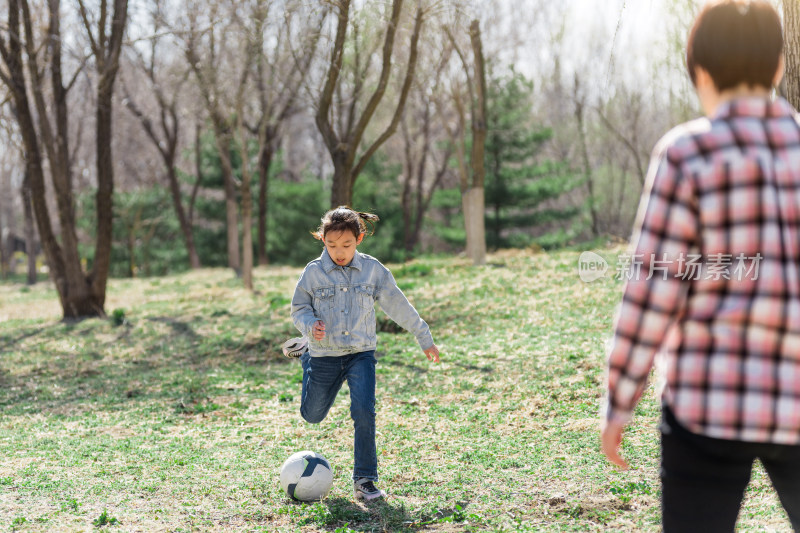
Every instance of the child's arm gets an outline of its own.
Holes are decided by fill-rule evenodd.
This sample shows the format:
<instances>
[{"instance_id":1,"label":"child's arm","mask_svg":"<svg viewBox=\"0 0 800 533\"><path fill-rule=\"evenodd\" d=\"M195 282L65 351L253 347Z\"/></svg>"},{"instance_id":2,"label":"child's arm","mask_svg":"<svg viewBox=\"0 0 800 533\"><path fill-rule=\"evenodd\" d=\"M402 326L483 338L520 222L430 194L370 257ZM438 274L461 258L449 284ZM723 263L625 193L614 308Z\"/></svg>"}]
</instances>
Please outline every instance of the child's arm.
<instances>
[{"instance_id":1,"label":"child's arm","mask_svg":"<svg viewBox=\"0 0 800 533\"><path fill-rule=\"evenodd\" d=\"M405 329L415 335L417 341L429 360L439 362L439 352L434 343L428 324L422 319L417 311L410 303L400 289L391 273L387 270L386 275L379 288L376 298L381 308L389 317Z\"/></svg>"},{"instance_id":2,"label":"child's arm","mask_svg":"<svg viewBox=\"0 0 800 533\"><path fill-rule=\"evenodd\" d=\"M302 335L308 338L314 336L314 328L319 319L314 314L312 294L304 287L305 276L303 275L298 281L291 303L291 314L292 320L296 328L300 331Z\"/></svg>"}]
</instances>

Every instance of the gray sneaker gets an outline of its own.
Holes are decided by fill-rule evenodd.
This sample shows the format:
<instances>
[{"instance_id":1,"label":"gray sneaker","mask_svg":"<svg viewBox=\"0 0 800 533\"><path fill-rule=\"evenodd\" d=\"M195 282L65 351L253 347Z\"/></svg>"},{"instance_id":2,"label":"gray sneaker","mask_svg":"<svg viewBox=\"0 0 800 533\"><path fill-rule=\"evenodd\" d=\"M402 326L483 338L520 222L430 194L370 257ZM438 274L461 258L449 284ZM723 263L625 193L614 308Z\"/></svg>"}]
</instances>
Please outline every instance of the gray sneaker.
<instances>
[{"instance_id":1,"label":"gray sneaker","mask_svg":"<svg viewBox=\"0 0 800 533\"><path fill-rule=\"evenodd\" d=\"M301 356L309 350L307 346L308 342L304 336L299 338L292 338L283 343L282 348L283 355L293 359Z\"/></svg>"},{"instance_id":2,"label":"gray sneaker","mask_svg":"<svg viewBox=\"0 0 800 533\"><path fill-rule=\"evenodd\" d=\"M354 495L356 499L363 499L367 501L379 498L386 497L386 493L382 490L376 488L373 481L367 478L361 478L354 482Z\"/></svg>"}]
</instances>

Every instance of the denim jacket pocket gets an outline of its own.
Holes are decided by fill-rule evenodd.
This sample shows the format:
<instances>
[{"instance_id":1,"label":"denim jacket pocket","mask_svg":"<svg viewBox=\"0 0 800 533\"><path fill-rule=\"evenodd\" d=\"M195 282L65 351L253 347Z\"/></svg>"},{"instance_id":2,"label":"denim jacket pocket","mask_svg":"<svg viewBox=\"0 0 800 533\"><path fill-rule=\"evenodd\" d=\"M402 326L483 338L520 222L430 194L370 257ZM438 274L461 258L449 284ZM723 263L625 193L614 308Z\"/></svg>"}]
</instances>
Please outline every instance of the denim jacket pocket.
<instances>
[{"instance_id":1,"label":"denim jacket pocket","mask_svg":"<svg viewBox=\"0 0 800 533\"><path fill-rule=\"evenodd\" d=\"M354 290L357 304L363 309L370 310L374 308L375 298L374 300L375 287L371 285L355 285Z\"/></svg>"},{"instance_id":2,"label":"denim jacket pocket","mask_svg":"<svg viewBox=\"0 0 800 533\"><path fill-rule=\"evenodd\" d=\"M335 299L335 291L334 287L324 287L320 288L314 289L314 295L313 308L319 311L328 311L334 307Z\"/></svg>"}]
</instances>

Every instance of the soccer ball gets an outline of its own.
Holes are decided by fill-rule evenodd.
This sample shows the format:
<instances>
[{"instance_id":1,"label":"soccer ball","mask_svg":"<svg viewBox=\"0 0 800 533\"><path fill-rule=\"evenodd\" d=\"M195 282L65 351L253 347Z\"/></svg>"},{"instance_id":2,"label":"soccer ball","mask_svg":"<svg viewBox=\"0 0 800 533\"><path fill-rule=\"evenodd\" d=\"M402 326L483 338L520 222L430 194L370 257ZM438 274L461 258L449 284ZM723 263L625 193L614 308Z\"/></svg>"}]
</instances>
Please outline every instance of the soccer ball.
<instances>
[{"instance_id":1,"label":"soccer ball","mask_svg":"<svg viewBox=\"0 0 800 533\"><path fill-rule=\"evenodd\" d=\"M308 501L320 500L327 495L333 485L333 471L327 459L321 454L310 451L300 451L290 456L283 464L281 468L280 479L281 485L288 496L295 500Z\"/></svg>"}]
</instances>

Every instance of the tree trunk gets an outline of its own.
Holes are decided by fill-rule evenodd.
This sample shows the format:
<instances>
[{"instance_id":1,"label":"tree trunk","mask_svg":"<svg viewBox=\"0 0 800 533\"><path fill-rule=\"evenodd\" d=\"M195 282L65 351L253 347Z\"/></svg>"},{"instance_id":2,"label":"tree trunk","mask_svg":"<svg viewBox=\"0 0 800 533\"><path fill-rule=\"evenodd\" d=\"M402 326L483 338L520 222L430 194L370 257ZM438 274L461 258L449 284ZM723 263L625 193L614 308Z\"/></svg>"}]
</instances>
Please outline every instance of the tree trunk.
<instances>
[{"instance_id":1,"label":"tree trunk","mask_svg":"<svg viewBox=\"0 0 800 533\"><path fill-rule=\"evenodd\" d=\"M0 277L7 280L11 270L10 266L11 254L11 249L8 245L8 241L6 237L4 237L4 232L0 230Z\"/></svg>"},{"instance_id":2,"label":"tree trunk","mask_svg":"<svg viewBox=\"0 0 800 533\"><path fill-rule=\"evenodd\" d=\"M20 20L20 3L16 0L9 0L8 7L9 42L7 51L3 50L3 59L8 69L10 81L9 87L14 101L14 110L23 144L26 167L26 179L30 188L30 196L50 274L57 290L65 317L67 313L67 294L68 286L61 248L53 231L47 204L42 155L30 103L27 84L23 71L22 46Z\"/></svg>"},{"instance_id":3,"label":"tree trunk","mask_svg":"<svg viewBox=\"0 0 800 533\"><path fill-rule=\"evenodd\" d=\"M183 206L179 182L174 164L174 156L171 163L165 159L165 165L167 165L167 174L174 208L178 217L179 223L189 257L190 263L190 268L195 269L201 268L201 264L194 241L192 225Z\"/></svg>"},{"instance_id":4,"label":"tree trunk","mask_svg":"<svg viewBox=\"0 0 800 533\"><path fill-rule=\"evenodd\" d=\"M404 144L404 171L403 186L401 196L401 205L403 217L404 247L407 253L406 258L413 249L412 240L412 226L411 224L413 208L411 204L411 183L414 177L415 167L411 149L413 141L409 134L405 120L402 125L402 129Z\"/></svg>"},{"instance_id":5,"label":"tree trunk","mask_svg":"<svg viewBox=\"0 0 800 533\"><path fill-rule=\"evenodd\" d=\"M586 183L588 198L589 209L591 220L591 228L593 236L597 237L600 233L599 222L599 214L596 209L594 183L588 153L588 148L584 125L584 102L583 98L580 94L580 85L578 76L576 74L574 85L575 116L578 124L578 132L583 172Z\"/></svg>"},{"instance_id":6,"label":"tree trunk","mask_svg":"<svg viewBox=\"0 0 800 533\"><path fill-rule=\"evenodd\" d=\"M74 319L89 316L104 316L103 304L104 295L98 300L94 291L92 276L84 273L78 248L69 146L69 111L67 101L67 91L62 82L62 41L60 31L60 0L48 2L49 14L48 43L51 49L50 70L52 97L52 106L46 105L41 91L33 90L42 136L42 141L46 150L59 219L61 247L65 292L64 301L64 319ZM55 136L51 133L47 107L51 107L56 128ZM29 58L29 69L34 87L38 87L39 76L34 74ZM93 48L99 71L103 69L101 64L105 59ZM101 101L96 101L96 118L100 113ZM33 37L27 36L29 57ZM104 210L98 204L97 208L98 220ZM98 243L104 228L97 227ZM103 186L98 175L98 195ZM96 155L98 166L102 154L98 151ZM99 94L102 78L97 85ZM98 123L96 127L98 132L102 126ZM22 3L24 11L27 0ZM38 230L42 236L41 225Z\"/></svg>"},{"instance_id":7,"label":"tree trunk","mask_svg":"<svg viewBox=\"0 0 800 533\"><path fill-rule=\"evenodd\" d=\"M462 206L464 210L465 222L465 228L467 235L467 245L466 254L472 261L474 265L484 265L486 262L486 248L484 214L484 187L474 187L466 191L462 197Z\"/></svg>"},{"instance_id":8,"label":"tree trunk","mask_svg":"<svg viewBox=\"0 0 800 533\"><path fill-rule=\"evenodd\" d=\"M13 252L13 247L10 240L14 230L14 214L12 204L12 196L9 194L0 197L0 275L3 279L7 279L10 273L11 259ZM11 185L10 172L6 172L6 167L0 167L0 190L7 191L11 191Z\"/></svg>"},{"instance_id":9,"label":"tree trunk","mask_svg":"<svg viewBox=\"0 0 800 533\"><path fill-rule=\"evenodd\" d=\"M800 3L796 0L785 0L783 4L784 22L785 26L784 35L785 51L784 49L785 59L784 93L787 99L796 109L800 108Z\"/></svg>"},{"instance_id":10,"label":"tree trunk","mask_svg":"<svg viewBox=\"0 0 800 533\"><path fill-rule=\"evenodd\" d=\"M132 279L136 277L136 247L137 235L140 229L141 209L138 209L133 217L133 219L130 224L126 229L127 237L128 265L128 277ZM127 214L123 213L123 219L127 221L128 217Z\"/></svg>"},{"instance_id":11,"label":"tree trunk","mask_svg":"<svg viewBox=\"0 0 800 533\"><path fill-rule=\"evenodd\" d=\"M249 290L253 291L253 253L252 210L253 203L252 200L251 182L249 170L243 169L242 192L242 230L243 234L242 239L242 274L244 286Z\"/></svg>"},{"instance_id":12,"label":"tree trunk","mask_svg":"<svg viewBox=\"0 0 800 533\"><path fill-rule=\"evenodd\" d=\"M341 152L336 152L333 156L334 172L331 193L331 207L334 208L341 206L351 206L352 202L352 191L351 178L352 166L348 165L348 154Z\"/></svg>"},{"instance_id":13,"label":"tree trunk","mask_svg":"<svg viewBox=\"0 0 800 533\"><path fill-rule=\"evenodd\" d=\"M91 276L95 301L101 311L104 307L106 284L109 272L112 243L113 203L113 166L111 142L112 136L112 114L113 78L107 81L104 76L100 82L98 90L96 136L98 190L96 194L97 230L94 262Z\"/></svg>"},{"instance_id":14,"label":"tree trunk","mask_svg":"<svg viewBox=\"0 0 800 533\"><path fill-rule=\"evenodd\" d=\"M251 170L248 149L248 141L243 122L244 107L241 98L237 103L237 124L238 138L237 143L240 149L242 182L241 187L242 229L242 278L244 286L249 290L253 291L253 245L252 210L253 206L251 184Z\"/></svg>"},{"instance_id":15,"label":"tree trunk","mask_svg":"<svg viewBox=\"0 0 800 533\"><path fill-rule=\"evenodd\" d=\"M258 242L257 246L258 260L258 265L265 265L269 264L269 260L267 252L268 212L269 186L269 173L273 157L272 140L267 140L262 150L259 160L259 186L258 209Z\"/></svg>"},{"instance_id":16,"label":"tree trunk","mask_svg":"<svg viewBox=\"0 0 800 533\"><path fill-rule=\"evenodd\" d=\"M97 94L96 148L98 189L96 198L97 228L94 265L88 277L91 287L91 297L99 315L103 316L107 282L109 273L112 243L113 205L114 180L112 147L113 129L113 95L124 31L127 20L127 0L113 0L114 8L111 26L111 32L107 37L105 27L98 27L99 42L104 43L94 51L99 75ZM103 9L105 9L105 0L103 0Z\"/></svg>"},{"instance_id":17,"label":"tree trunk","mask_svg":"<svg viewBox=\"0 0 800 533\"><path fill-rule=\"evenodd\" d=\"M228 266L233 269L237 276L241 276L241 261L239 248L238 207L236 187L234 180L232 162L230 157L231 137L225 131L224 126L217 124L215 128L215 134L217 149L220 159L223 177L225 194L227 237Z\"/></svg>"},{"instance_id":18,"label":"tree trunk","mask_svg":"<svg viewBox=\"0 0 800 533\"><path fill-rule=\"evenodd\" d=\"M236 186L231 158L232 141L235 135L232 131L233 126L227 117L230 113L222 107L220 101L224 101L219 92L222 88L218 81L214 70L217 61L215 49L207 51L210 55L202 61L198 57L195 28L191 29L184 53L198 81L199 88L205 101L205 105L212 124L215 136L215 143L220 161L225 193L227 244L228 266L233 269L237 276L241 276L241 258L239 248L239 231L238 206ZM240 95L248 76L243 76L237 88ZM244 67L246 73L249 63ZM209 72L208 65L212 67Z\"/></svg>"},{"instance_id":19,"label":"tree trunk","mask_svg":"<svg viewBox=\"0 0 800 533\"><path fill-rule=\"evenodd\" d=\"M475 265L484 265L486 260L485 217L485 195L484 191L485 175L485 142L487 134L486 115L486 77L479 23L476 19L470 24L470 36L474 59L474 86L475 98L472 111L472 122L471 185L465 192L462 203L468 210L464 211L467 242L467 254Z\"/></svg>"},{"instance_id":20,"label":"tree trunk","mask_svg":"<svg viewBox=\"0 0 800 533\"><path fill-rule=\"evenodd\" d=\"M191 223L194 219L194 209L198 192L203 182L202 155L201 136L201 127L200 122L198 119L195 123L194 148L194 161L196 177L188 207L188 219Z\"/></svg>"},{"instance_id":21,"label":"tree trunk","mask_svg":"<svg viewBox=\"0 0 800 533\"><path fill-rule=\"evenodd\" d=\"M35 41L30 7L26 0L8 0L8 47L0 47L7 74L7 79L24 148L32 207L50 273L58 293L65 320L103 315L107 269L103 267L105 239L110 235L110 228L98 227L97 261L94 272L88 276L83 272L77 247L71 177L69 163L66 92L61 79L61 40L59 24L60 4L57 0L49 2L48 50L45 56L51 80L52 100L45 103L46 92L42 91L42 65L34 64L43 46ZM110 141L110 97L126 16L127 0L115 0L111 39L102 38L102 51L92 46L100 75L97 106L98 134ZM110 194L113 190L109 185L110 150L106 150L98 140L98 220L110 220ZM57 202L61 235L61 245L54 232L46 199L44 167L49 169ZM22 53L23 45L29 62L28 67L31 83L29 87L24 71L26 65ZM42 140L35 126L35 115L40 120ZM49 159L46 166L40 147L46 148ZM32 112L29 94L33 95L37 115ZM25 28L23 41L20 15ZM85 24L89 30L87 18Z\"/></svg>"},{"instance_id":22,"label":"tree trunk","mask_svg":"<svg viewBox=\"0 0 800 533\"><path fill-rule=\"evenodd\" d=\"M24 219L24 227L27 256L27 284L32 285L37 282L36 259L36 236L31 193L30 181L26 172L22 186L22 195Z\"/></svg>"}]
</instances>

